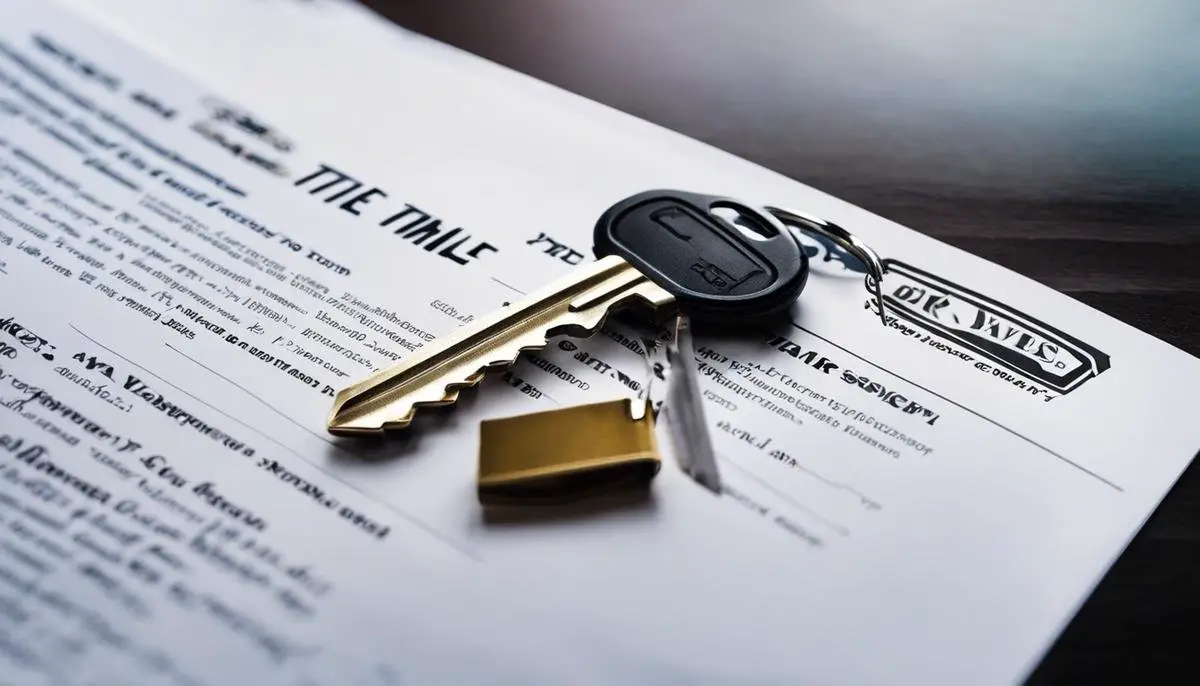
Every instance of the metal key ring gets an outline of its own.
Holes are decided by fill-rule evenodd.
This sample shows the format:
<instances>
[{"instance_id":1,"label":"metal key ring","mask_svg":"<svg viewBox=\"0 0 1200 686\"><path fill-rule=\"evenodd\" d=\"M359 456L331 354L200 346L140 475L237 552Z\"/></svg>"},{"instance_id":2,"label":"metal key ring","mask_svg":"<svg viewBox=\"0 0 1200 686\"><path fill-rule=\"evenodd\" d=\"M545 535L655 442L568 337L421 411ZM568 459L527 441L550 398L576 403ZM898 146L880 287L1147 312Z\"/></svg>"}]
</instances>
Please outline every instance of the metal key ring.
<instances>
[{"instance_id":1,"label":"metal key ring","mask_svg":"<svg viewBox=\"0 0 1200 686\"><path fill-rule=\"evenodd\" d=\"M796 228L801 231L808 231L825 237L859 259L869 272L865 278L865 284L869 292L874 293L881 320L886 327L887 323L881 283L886 270L876 252L850 232L835 224L811 215L773 206L767 206L763 208L782 223Z\"/></svg>"}]
</instances>

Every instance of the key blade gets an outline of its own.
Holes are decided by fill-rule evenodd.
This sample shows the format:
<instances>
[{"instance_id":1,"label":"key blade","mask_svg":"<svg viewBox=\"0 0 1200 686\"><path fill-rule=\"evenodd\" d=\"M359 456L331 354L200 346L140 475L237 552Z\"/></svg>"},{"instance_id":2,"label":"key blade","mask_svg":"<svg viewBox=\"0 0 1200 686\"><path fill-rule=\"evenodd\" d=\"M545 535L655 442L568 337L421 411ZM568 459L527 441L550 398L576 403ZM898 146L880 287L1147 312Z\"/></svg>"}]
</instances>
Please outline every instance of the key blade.
<instances>
[{"instance_id":1,"label":"key blade","mask_svg":"<svg viewBox=\"0 0 1200 686\"><path fill-rule=\"evenodd\" d=\"M640 302L656 310L673 305L675 298L620 257L610 256L576 269L570 274L521 300L460 328L423 346L398 364L339 392L327 422L327 431L336 435L376 434L389 429L407 428L419 407L451 405L456 401L459 391L479 384L489 370L510 366L523 351L544 348L548 338L557 335L588 336L600 328L608 312Z\"/></svg>"},{"instance_id":2,"label":"key blade","mask_svg":"<svg viewBox=\"0 0 1200 686\"><path fill-rule=\"evenodd\" d=\"M682 469L697 482L719 495L721 491L721 480L712 442L705 416L698 380L698 372L689 323L685 316L681 315L676 320L675 335L667 350L671 366L666 401L666 409L679 463Z\"/></svg>"}]
</instances>

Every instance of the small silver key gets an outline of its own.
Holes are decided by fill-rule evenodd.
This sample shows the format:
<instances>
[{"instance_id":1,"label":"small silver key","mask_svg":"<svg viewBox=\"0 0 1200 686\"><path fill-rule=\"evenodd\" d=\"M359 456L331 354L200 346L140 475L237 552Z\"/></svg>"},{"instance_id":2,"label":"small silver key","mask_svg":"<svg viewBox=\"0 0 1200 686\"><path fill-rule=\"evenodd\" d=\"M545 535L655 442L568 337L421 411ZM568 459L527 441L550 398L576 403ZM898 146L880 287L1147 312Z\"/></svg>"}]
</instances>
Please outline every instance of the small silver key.
<instances>
[{"instance_id":1,"label":"small silver key","mask_svg":"<svg viewBox=\"0 0 1200 686\"><path fill-rule=\"evenodd\" d=\"M595 225L595 250L598 260L515 303L428 344L394 366L337 393L326 429L335 435L361 435L408 427L419 407L452 405L462 389L479 384L487 371L511 365L522 351L544 348L548 337L558 335L589 336L601 327L608 312L638 304L644 305L660 320L679 310L736 326L791 306L804 287L808 273L807 257L785 227L775 217L731 199L674 191L650 191L627 198L608 209ZM735 211L739 225L726 221L714 210Z\"/></svg>"},{"instance_id":2,"label":"small silver key","mask_svg":"<svg viewBox=\"0 0 1200 686\"><path fill-rule=\"evenodd\" d=\"M715 493L721 494L721 481L712 441L704 410L698 379L699 372L697 367L689 320L686 315L678 314L676 320L673 339L668 344L667 353L670 364L667 395L664 405L677 459L683 471L699 483Z\"/></svg>"}]
</instances>

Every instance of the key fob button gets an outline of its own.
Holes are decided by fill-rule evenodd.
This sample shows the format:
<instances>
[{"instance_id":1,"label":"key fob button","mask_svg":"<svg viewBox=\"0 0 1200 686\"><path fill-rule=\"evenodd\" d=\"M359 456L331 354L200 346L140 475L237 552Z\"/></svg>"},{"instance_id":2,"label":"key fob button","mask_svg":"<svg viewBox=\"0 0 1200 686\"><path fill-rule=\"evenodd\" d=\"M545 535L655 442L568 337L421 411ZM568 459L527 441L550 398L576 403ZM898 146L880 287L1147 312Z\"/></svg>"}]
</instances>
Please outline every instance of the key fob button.
<instances>
[{"instance_id":1,"label":"key fob button","mask_svg":"<svg viewBox=\"0 0 1200 686\"><path fill-rule=\"evenodd\" d=\"M613 225L613 239L626 249L639 255L654 255L653 263L657 269L673 276L677 283L695 292L713 296L753 294L770 285L776 278L776 271L769 261L732 238L716 218L670 200L654 199L631 209Z\"/></svg>"},{"instance_id":2,"label":"key fob button","mask_svg":"<svg viewBox=\"0 0 1200 686\"><path fill-rule=\"evenodd\" d=\"M597 257L616 255L624 258L677 298L682 308L694 317L725 320L768 315L788 307L800 295L808 274L807 256L787 229L773 217L729 198L666 190L641 193L616 204L603 214L595 226L594 250ZM742 221L759 225L754 230L762 239L751 238L714 212L719 208L733 209Z\"/></svg>"}]
</instances>

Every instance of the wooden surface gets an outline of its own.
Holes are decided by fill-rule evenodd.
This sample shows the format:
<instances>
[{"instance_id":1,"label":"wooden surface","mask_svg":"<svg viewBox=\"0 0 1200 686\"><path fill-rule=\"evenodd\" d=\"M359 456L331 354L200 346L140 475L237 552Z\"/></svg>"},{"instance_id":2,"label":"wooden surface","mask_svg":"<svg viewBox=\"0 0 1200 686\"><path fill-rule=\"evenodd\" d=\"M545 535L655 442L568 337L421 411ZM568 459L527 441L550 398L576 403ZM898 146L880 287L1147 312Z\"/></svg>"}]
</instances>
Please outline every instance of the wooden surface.
<instances>
[{"instance_id":1,"label":"wooden surface","mask_svg":"<svg viewBox=\"0 0 1200 686\"><path fill-rule=\"evenodd\" d=\"M397 23L627 112L690 135L1032 277L1195 355L1200 353L1200 73L1200 5L1189 0L1149 0L1139 3L913 0L707 2L702 0L364 0ZM1188 472L1088 601L1037 671L1030 683L1195 682L1200 624L1200 468Z\"/></svg>"}]
</instances>

